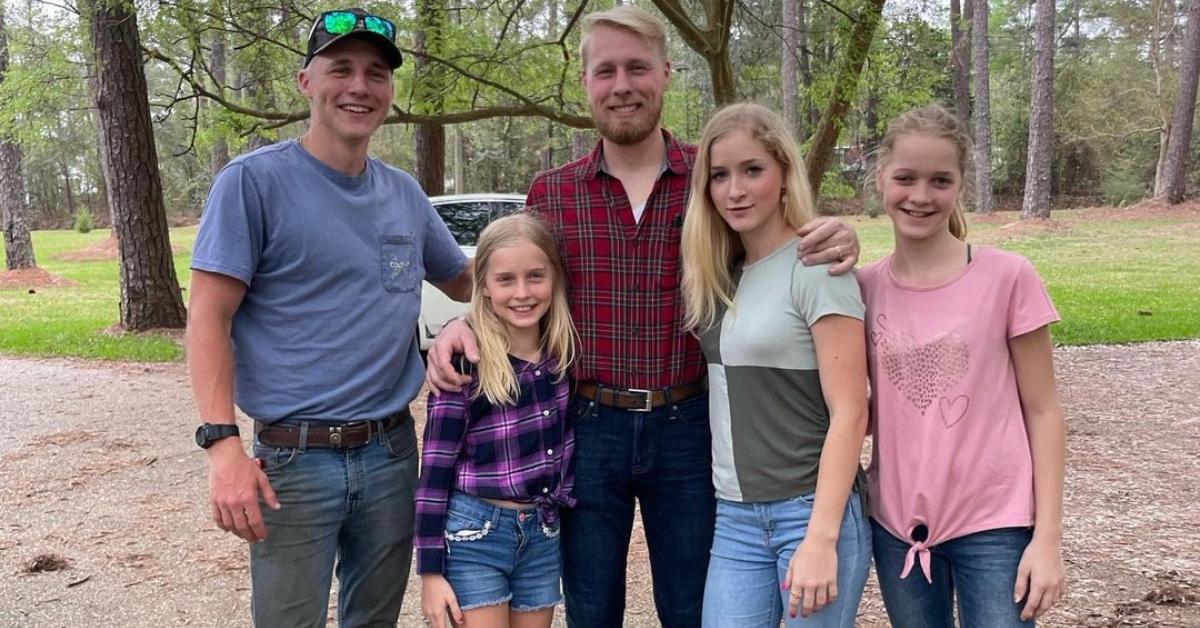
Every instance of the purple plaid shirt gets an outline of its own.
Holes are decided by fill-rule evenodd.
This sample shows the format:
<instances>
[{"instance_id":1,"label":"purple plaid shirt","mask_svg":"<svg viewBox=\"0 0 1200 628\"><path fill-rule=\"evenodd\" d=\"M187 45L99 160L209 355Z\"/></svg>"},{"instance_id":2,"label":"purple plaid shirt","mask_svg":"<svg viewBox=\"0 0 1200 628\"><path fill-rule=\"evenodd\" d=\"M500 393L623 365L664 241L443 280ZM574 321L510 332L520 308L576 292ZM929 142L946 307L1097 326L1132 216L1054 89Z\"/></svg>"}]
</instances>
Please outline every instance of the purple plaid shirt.
<instances>
[{"instance_id":1,"label":"purple plaid shirt","mask_svg":"<svg viewBox=\"0 0 1200 628\"><path fill-rule=\"evenodd\" d=\"M569 385L566 377L556 383L553 358L535 364L510 356L521 391L514 406L494 406L484 397L469 399L475 383L458 393L443 393L441 397L429 396L419 486L416 497L416 523L417 573L444 573L446 549L444 531L449 497L454 490L481 498L535 503L548 523L556 522L559 508L575 505L570 495L573 484L569 463L574 449L574 434L567 424Z\"/></svg>"}]
</instances>

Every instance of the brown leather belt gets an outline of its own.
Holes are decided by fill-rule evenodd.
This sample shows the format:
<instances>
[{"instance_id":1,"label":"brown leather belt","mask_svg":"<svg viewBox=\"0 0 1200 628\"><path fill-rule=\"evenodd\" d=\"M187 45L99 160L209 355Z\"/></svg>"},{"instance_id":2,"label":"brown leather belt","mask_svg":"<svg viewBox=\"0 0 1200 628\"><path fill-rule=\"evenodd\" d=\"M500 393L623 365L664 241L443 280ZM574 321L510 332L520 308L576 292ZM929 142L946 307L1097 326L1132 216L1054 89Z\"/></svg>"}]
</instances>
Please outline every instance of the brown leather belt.
<instances>
[{"instance_id":1,"label":"brown leather belt","mask_svg":"<svg viewBox=\"0 0 1200 628\"><path fill-rule=\"evenodd\" d=\"M325 448L356 448L369 443L374 435L389 430L405 421L413 420L410 411L406 409L387 418L375 420L363 420L338 423L312 420L270 424L255 422L255 432L259 441L270 446L294 448L301 446L302 434L307 426L307 433L303 439L306 447Z\"/></svg>"},{"instance_id":2,"label":"brown leather belt","mask_svg":"<svg viewBox=\"0 0 1200 628\"><path fill-rule=\"evenodd\" d=\"M677 403L707 391L707 379L701 379L696 381L663 389L623 389L607 387L593 382L580 382L577 386L576 393L605 406L635 411L644 412L669 404Z\"/></svg>"}]
</instances>

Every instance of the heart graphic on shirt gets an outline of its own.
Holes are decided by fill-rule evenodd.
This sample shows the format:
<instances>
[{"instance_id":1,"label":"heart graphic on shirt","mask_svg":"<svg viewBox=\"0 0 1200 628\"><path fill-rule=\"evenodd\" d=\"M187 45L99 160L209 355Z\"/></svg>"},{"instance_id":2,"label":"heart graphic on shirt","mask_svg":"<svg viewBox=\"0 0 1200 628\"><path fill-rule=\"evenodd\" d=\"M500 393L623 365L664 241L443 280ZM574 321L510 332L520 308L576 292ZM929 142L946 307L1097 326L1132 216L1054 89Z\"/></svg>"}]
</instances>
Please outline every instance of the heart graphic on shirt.
<instances>
[{"instance_id":1,"label":"heart graphic on shirt","mask_svg":"<svg viewBox=\"0 0 1200 628\"><path fill-rule=\"evenodd\" d=\"M878 314L875 320L875 327L879 328L870 332L871 342L873 346L878 346L879 343L887 329L886 322L887 324L887 317L883 314Z\"/></svg>"},{"instance_id":2,"label":"heart graphic on shirt","mask_svg":"<svg viewBox=\"0 0 1200 628\"><path fill-rule=\"evenodd\" d=\"M965 395L961 395L952 400L944 396L939 399L939 408L943 424L948 429L963 419L967 412L969 405L969 397Z\"/></svg>"},{"instance_id":3,"label":"heart graphic on shirt","mask_svg":"<svg viewBox=\"0 0 1200 628\"><path fill-rule=\"evenodd\" d=\"M880 342L880 359L888 380L916 407L923 413L936 400L961 381L968 369L970 353L967 344L955 334L941 334L926 342L918 342L908 333L896 331L885 332Z\"/></svg>"}]
</instances>

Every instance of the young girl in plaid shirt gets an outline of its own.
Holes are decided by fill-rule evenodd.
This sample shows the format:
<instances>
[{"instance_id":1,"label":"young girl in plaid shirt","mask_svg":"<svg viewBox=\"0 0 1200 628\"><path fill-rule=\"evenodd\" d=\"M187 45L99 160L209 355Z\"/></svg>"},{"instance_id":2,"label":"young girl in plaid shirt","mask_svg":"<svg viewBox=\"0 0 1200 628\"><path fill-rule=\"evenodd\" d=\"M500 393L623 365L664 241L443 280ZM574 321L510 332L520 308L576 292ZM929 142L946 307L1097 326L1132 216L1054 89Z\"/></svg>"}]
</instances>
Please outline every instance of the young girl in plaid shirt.
<instances>
[{"instance_id":1,"label":"young girl in plaid shirt","mask_svg":"<svg viewBox=\"0 0 1200 628\"><path fill-rule=\"evenodd\" d=\"M524 213L497 220L484 230L478 244L469 320L479 340L481 359L477 367L458 359L474 380L461 392L429 397L416 511L417 569L422 578L422 610L428 624L445 627L447 614L458 624L487 627L549 627L555 605L560 602L559 508L572 506L570 464L575 442L566 420L569 391L567 370L575 358L576 336L568 309L563 267L553 235L538 219Z\"/></svg>"}]
</instances>

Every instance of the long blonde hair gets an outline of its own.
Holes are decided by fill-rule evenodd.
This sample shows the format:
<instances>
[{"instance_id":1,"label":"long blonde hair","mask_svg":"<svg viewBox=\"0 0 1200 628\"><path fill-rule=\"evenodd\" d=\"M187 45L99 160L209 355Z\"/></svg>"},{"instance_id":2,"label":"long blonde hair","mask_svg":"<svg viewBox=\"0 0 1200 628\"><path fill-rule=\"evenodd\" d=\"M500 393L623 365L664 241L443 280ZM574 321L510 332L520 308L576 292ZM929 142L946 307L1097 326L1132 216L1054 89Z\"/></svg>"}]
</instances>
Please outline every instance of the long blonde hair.
<instances>
[{"instance_id":1,"label":"long blonde hair","mask_svg":"<svg viewBox=\"0 0 1200 628\"><path fill-rule=\"evenodd\" d=\"M727 106L715 113L705 126L692 175L690 200L683 225L681 251L683 263L682 287L685 306L685 330L703 330L715 325L720 307L732 308L733 282L733 265L745 254L739 235L721 218L709 193L711 149L715 142L734 131L743 130L760 143L780 163L784 176L781 209L786 224L797 229L814 216L812 193L798 145L779 114L761 105L750 103L740 103Z\"/></svg>"},{"instance_id":2,"label":"long blonde hair","mask_svg":"<svg viewBox=\"0 0 1200 628\"><path fill-rule=\"evenodd\" d=\"M506 326L493 310L489 299L483 294L488 264L495 251L526 241L540 249L549 260L552 273L553 289L550 306L540 322L540 350L544 356L553 357L557 363L554 370L560 381L577 357L577 337L567 301L565 271L555 238L547 226L531 214L520 213L495 220L485 228L479 238L476 251L472 294L468 317L477 339L481 357L478 367L478 383L470 398L475 399L482 395L493 405L514 405L519 394L519 382L509 358L510 344Z\"/></svg>"},{"instance_id":3,"label":"long blonde hair","mask_svg":"<svg viewBox=\"0 0 1200 628\"><path fill-rule=\"evenodd\" d=\"M875 168L870 175L870 182L876 187L889 162L896 143L900 138L910 135L921 135L948 141L958 150L958 165L960 172L960 193L949 222L950 234L961 240L966 240L967 230L963 200L969 189L973 167L972 160L972 141L966 125L941 105L931 104L903 113L891 122L880 146L876 152Z\"/></svg>"}]
</instances>

